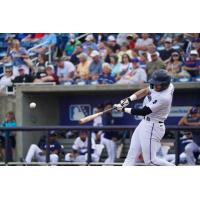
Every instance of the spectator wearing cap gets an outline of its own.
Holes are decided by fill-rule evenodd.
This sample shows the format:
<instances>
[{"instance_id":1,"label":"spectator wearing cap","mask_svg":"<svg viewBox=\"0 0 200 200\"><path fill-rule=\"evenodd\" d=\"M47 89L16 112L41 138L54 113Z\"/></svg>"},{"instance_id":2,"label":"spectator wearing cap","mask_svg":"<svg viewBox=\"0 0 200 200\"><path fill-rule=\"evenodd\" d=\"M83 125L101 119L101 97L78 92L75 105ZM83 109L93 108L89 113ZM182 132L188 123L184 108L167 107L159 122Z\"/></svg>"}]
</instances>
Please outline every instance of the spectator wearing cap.
<instances>
[{"instance_id":1,"label":"spectator wearing cap","mask_svg":"<svg viewBox=\"0 0 200 200\"><path fill-rule=\"evenodd\" d=\"M13 83L29 83L33 82L34 79L33 76L26 73L26 66L22 65L18 67L18 73L20 74L13 79Z\"/></svg>"},{"instance_id":2,"label":"spectator wearing cap","mask_svg":"<svg viewBox=\"0 0 200 200\"><path fill-rule=\"evenodd\" d=\"M183 69L183 65L184 66L179 52L178 51L174 51L171 56L169 61L166 64L166 68L170 75L174 78L181 78L185 77L190 78L190 74L186 71Z\"/></svg>"},{"instance_id":3,"label":"spectator wearing cap","mask_svg":"<svg viewBox=\"0 0 200 200\"><path fill-rule=\"evenodd\" d=\"M174 51L174 49L172 47L172 38L167 37L164 41L164 49L159 52L160 53L160 57L164 62L168 60L168 58L169 60L171 56Z\"/></svg>"},{"instance_id":4,"label":"spectator wearing cap","mask_svg":"<svg viewBox=\"0 0 200 200\"><path fill-rule=\"evenodd\" d=\"M91 54L91 56L93 60L91 63L89 67L90 78L93 80L97 80L99 76L102 72L102 62L100 58L99 52L95 50L93 50Z\"/></svg>"},{"instance_id":5,"label":"spectator wearing cap","mask_svg":"<svg viewBox=\"0 0 200 200\"><path fill-rule=\"evenodd\" d=\"M89 70L90 62L89 62L87 54L83 53L81 53L78 57L80 62L77 66L76 73L76 78L79 79L84 80L88 80L89 78Z\"/></svg>"},{"instance_id":6,"label":"spectator wearing cap","mask_svg":"<svg viewBox=\"0 0 200 200\"><path fill-rule=\"evenodd\" d=\"M44 76L40 78L36 78L34 81L34 83L40 83L51 82L55 82L57 84L59 83L58 78L59 77L55 74L54 67L54 66L50 64L48 64L45 69L45 76Z\"/></svg>"},{"instance_id":7,"label":"spectator wearing cap","mask_svg":"<svg viewBox=\"0 0 200 200\"><path fill-rule=\"evenodd\" d=\"M149 34L147 33L142 33L141 36L141 38L138 38L136 42L135 47L139 52L139 56L140 55L145 52L147 51L148 47L148 45L153 44L153 39L149 37Z\"/></svg>"},{"instance_id":8,"label":"spectator wearing cap","mask_svg":"<svg viewBox=\"0 0 200 200\"><path fill-rule=\"evenodd\" d=\"M72 62L75 66L79 64L79 62L80 62L78 57L83 51L82 45L80 44L78 45L77 45L75 49L70 58L70 62Z\"/></svg>"},{"instance_id":9,"label":"spectator wearing cap","mask_svg":"<svg viewBox=\"0 0 200 200\"><path fill-rule=\"evenodd\" d=\"M83 46L83 50L86 54L88 50L88 48L91 48L93 50L97 50L98 48L97 47L97 43L96 45L95 40L93 34L90 34L86 36L85 41L82 45Z\"/></svg>"},{"instance_id":10,"label":"spectator wearing cap","mask_svg":"<svg viewBox=\"0 0 200 200\"><path fill-rule=\"evenodd\" d=\"M132 70L129 70L128 73L127 73L122 77L121 78L117 83L118 84L142 84L147 81L147 75L145 71L145 70L140 67L140 60L137 58L133 58L132 61L132 68L133 66Z\"/></svg>"},{"instance_id":11,"label":"spectator wearing cap","mask_svg":"<svg viewBox=\"0 0 200 200\"><path fill-rule=\"evenodd\" d=\"M111 74L111 67L109 63L103 63L102 68L102 74L99 75L98 80L99 84L111 84L115 83L115 79Z\"/></svg>"},{"instance_id":12,"label":"spectator wearing cap","mask_svg":"<svg viewBox=\"0 0 200 200\"><path fill-rule=\"evenodd\" d=\"M146 69L147 76L150 77L152 73L156 70L161 69L165 69L166 67L162 60L160 59L157 53L158 52L153 52L151 55L151 57L152 61L148 62L145 69Z\"/></svg>"},{"instance_id":13,"label":"spectator wearing cap","mask_svg":"<svg viewBox=\"0 0 200 200\"><path fill-rule=\"evenodd\" d=\"M5 67L5 72L3 76L1 77L0 82L0 94L5 92L6 87L12 86L13 82L12 84L12 80L16 77L14 77L12 67Z\"/></svg>"},{"instance_id":14,"label":"spectator wearing cap","mask_svg":"<svg viewBox=\"0 0 200 200\"><path fill-rule=\"evenodd\" d=\"M129 47L129 49L135 49L135 45L137 37L138 37L137 34L128 34L127 36L127 40Z\"/></svg>"},{"instance_id":15,"label":"spectator wearing cap","mask_svg":"<svg viewBox=\"0 0 200 200\"><path fill-rule=\"evenodd\" d=\"M185 148L186 158L189 165L195 165L196 162L196 158L194 157L194 153L200 153L200 136L199 131L192 131L193 138L193 142L188 144ZM196 107L194 107L190 109L189 114L185 115L187 116L182 117L180 121L179 120L179 125L192 126L200 126L200 117L198 112L198 108Z\"/></svg>"},{"instance_id":16,"label":"spectator wearing cap","mask_svg":"<svg viewBox=\"0 0 200 200\"><path fill-rule=\"evenodd\" d=\"M111 35L109 35L107 39L107 43L110 48L111 48L114 53L118 53L120 50L120 46L117 44L115 36Z\"/></svg>"},{"instance_id":17,"label":"spectator wearing cap","mask_svg":"<svg viewBox=\"0 0 200 200\"><path fill-rule=\"evenodd\" d=\"M72 147L72 152L65 155L65 161L70 162L84 162L84 164L87 160L88 154L88 132L85 130L83 130L79 132L79 137L76 138ZM98 162L99 160L99 155L97 154L95 142L93 138L91 140L91 156L92 162Z\"/></svg>"},{"instance_id":18,"label":"spectator wearing cap","mask_svg":"<svg viewBox=\"0 0 200 200\"><path fill-rule=\"evenodd\" d=\"M130 58L132 58L132 52L129 48L129 46L127 42L123 43L120 49L120 50L117 55L118 55L118 61L121 62L122 60L122 56L125 54L129 55Z\"/></svg>"},{"instance_id":19,"label":"spectator wearing cap","mask_svg":"<svg viewBox=\"0 0 200 200\"><path fill-rule=\"evenodd\" d=\"M60 83L63 84L67 81L71 81L74 78L75 70L76 69L74 65L69 61L65 61L65 59L63 58L58 58L57 60L56 58L57 74L58 78Z\"/></svg>"},{"instance_id":20,"label":"spectator wearing cap","mask_svg":"<svg viewBox=\"0 0 200 200\"><path fill-rule=\"evenodd\" d=\"M200 61L198 57L198 53L197 50L191 50L190 53L188 60L186 60L184 64L184 68L191 76L192 77L196 77L200 75L199 71L200 69Z\"/></svg>"},{"instance_id":21,"label":"spectator wearing cap","mask_svg":"<svg viewBox=\"0 0 200 200\"><path fill-rule=\"evenodd\" d=\"M69 39L69 40L66 44L64 50L64 51L66 55L66 56L71 57L76 47L76 46L80 44L80 41L77 39L76 39L74 34L70 34Z\"/></svg>"},{"instance_id":22,"label":"spectator wearing cap","mask_svg":"<svg viewBox=\"0 0 200 200\"><path fill-rule=\"evenodd\" d=\"M36 159L37 162L46 162L46 156L47 146L46 139L43 139L42 141L41 139L38 145L34 144L31 145L27 153L25 160L26 163L29 164L31 163L33 159ZM59 159L59 155L62 149L61 145L60 144L57 140L57 135L54 130L49 134L49 144L50 158L50 162L52 165L56 165L58 163Z\"/></svg>"},{"instance_id":23,"label":"spectator wearing cap","mask_svg":"<svg viewBox=\"0 0 200 200\"><path fill-rule=\"evenodd\" d=\"M13 72L14 76L15 76L19 75L18 71L18 67L22 65L24 65L25 72L28 74L29 72L29 67L33 69L33 65L31 61L30 60L28 53L25 48L21 47L20 44L19 40L15 39L12 42L11 49L9 53L8 54L8 60L12 61L13 65Z\"/></svg>"}]
</instances>

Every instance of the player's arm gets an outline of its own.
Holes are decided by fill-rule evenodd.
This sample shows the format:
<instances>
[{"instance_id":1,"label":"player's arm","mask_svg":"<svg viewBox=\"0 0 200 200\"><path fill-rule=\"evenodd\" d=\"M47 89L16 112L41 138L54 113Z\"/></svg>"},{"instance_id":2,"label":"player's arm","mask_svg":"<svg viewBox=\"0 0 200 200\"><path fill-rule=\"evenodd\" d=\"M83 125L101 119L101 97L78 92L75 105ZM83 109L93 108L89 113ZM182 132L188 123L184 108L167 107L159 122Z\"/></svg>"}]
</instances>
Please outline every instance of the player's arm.
<instances>
[{"instance_id":1,"label":"player's arm","mask_svg":"<svg viewBox=\"0 0 200 200\"><path fill-rule=\"evenodd\" d=\"M122 111L128 113L129 114L136 115L145 116L150 114L151 112L152 114L152 111L149 107L145 106L142 108L137 108L139 109L135 108L122 108Z\"/></svg>"},{"instance_id":2,"label":"player's arm","mask_svg":"<svg viewBox=\"0 0 200 200\"><path fill-rule=\"evenodd\" d=\"M120 103L123 107L127 107L125 106L129 105L129 103L135 100L141 99L149 94L149 92L150 92L148 87L143 89L142 89L136 92L130 96L120 101Z\"/></svg>"}]
</instances>

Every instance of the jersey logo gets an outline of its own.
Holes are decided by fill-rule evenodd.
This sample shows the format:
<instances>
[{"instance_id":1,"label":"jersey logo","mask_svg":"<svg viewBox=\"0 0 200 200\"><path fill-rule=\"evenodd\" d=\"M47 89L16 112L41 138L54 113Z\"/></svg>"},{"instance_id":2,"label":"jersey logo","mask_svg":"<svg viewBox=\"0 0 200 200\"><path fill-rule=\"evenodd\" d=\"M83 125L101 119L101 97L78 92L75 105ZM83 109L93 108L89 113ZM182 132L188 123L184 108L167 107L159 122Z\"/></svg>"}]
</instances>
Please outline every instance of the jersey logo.
<instances>
[{"instance_id":1,"label":"jersey logo","mask_svg":"<svg viewBox=\"0 0 200 200\"><path fill-rule=\"evenodd\" d=\"M156 100L152 102L154 103L152 104L154 104L158 101Z\"/></svg>"},{"instance_id":2,"label":"jersey logo","mask_svg":"<svg viewBox=\"0 0 200 200\"><path fill-rule=\"evenodd\" d=\"M147 97L149 101L149 103L152 99L151 95L148 95Z\"/></svg>"}]
</instances>

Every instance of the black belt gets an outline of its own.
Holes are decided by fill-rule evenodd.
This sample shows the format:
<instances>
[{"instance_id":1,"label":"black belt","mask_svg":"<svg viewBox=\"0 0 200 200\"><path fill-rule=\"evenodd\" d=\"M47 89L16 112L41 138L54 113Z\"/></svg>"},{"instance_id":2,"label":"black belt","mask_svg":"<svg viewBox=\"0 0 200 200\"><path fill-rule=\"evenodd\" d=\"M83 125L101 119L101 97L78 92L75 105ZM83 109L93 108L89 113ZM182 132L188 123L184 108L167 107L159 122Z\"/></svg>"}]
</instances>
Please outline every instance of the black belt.
<instances>
[{"instance_id":1,"label":"black belt","mask_svg":"<svg viewBox=\"0 0 200 200\"><path fill-rule=\"evenodd\" d=\"M150 121L151 121L150 117L144 117L145 120ZM163 123L165 122L159 121L157 122L159 123Z\"/></svg>"}]
</instances>

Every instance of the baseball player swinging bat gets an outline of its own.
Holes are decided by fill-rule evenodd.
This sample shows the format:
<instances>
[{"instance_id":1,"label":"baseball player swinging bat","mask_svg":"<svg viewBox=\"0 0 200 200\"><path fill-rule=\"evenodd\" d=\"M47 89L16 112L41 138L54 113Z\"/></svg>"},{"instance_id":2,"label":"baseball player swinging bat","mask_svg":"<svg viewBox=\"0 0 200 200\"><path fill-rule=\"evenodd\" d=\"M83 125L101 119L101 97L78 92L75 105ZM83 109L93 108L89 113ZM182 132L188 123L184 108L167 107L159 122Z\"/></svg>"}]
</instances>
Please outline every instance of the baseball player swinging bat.
<instances>
[{"instance_id":1,"label":"baseball player swinging bat","mask_svg":"<svg viewBox=\"0 0 200 200\"><path fill-rule=\"evenodd\" d=\"M88 122L93 120L99 116L103 115L103 114L113 110L114 109L116 108L110 108L101 112L90 115L79 120L79 124L84 124Z\"/></svg>"}]
</instances>

